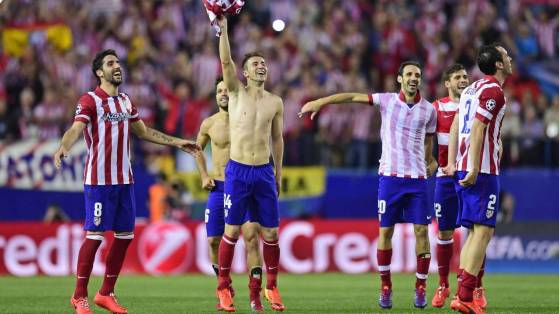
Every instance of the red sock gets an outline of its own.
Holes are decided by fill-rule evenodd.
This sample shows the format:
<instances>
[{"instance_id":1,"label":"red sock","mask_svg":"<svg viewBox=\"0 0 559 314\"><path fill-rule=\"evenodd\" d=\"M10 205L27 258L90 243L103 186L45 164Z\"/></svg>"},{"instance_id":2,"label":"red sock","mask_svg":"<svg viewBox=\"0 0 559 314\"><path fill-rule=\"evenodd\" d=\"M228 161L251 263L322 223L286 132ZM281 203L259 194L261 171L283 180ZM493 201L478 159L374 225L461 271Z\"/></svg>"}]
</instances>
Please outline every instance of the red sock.
<instances>
[{"instance_id":1,"label":"red sock","mask_svg":"<svg viewBox=\"0 0 559 314\"><path fill-rule=\"evenodd\" d=\"M392 249L384 250L377 249L377 257L378 267L381 279L381 288L386 287L392 288L391 275L390 271L390 267L392 255Z\"/></svg>"},{"instance_id":2,"label":"red sock","mask_svg":"<svg viewBox=\"0 0 559 314\"><path fill-rule=\"evenodd\" d=\"M75 290L73 296L75 299L88 296L87 286L90 276L94 262L96 252L101 244L103 239L103 235L88 235L82 244L79 252L77 264L77 277Z\"/></svg>"},{"instance_id":3,"label":"red sock","mask_svg":"<svg viewBox=\"0 0 559 314\"><path fill-rule=\"evenodd\" d=\"M272 242L273 241L267 241L263 240L263 254L264 260L266 267L266 289L272 289L277 286L277 278L278 270L280 255L280 250L279 245L277 240Z\"/></svg>"},{"instance_id":4,"label":"red sock","mask_svg":"<svg viewBox=\"0 0 559 314\"><path fill-rule=\"evenodd\" d=\"M426 286L426 282L428 275L429 268L431 257L430 253L424 253L422 254L421 254L416 257L417 261L416 282L416 289L417 289L422 286L424 289Z\"/></svg>"},{"instance_id":5,"label":"red sock","mask_svg":"<svg viewBox=\"0 0 559 314\"><path fill-rule=\"evenodd\" d=\"M459 268L457 271L457 286L456 295L459 295L461 283L462 281L462 277L464 270L465 269Z\"/></svg>"},{"instance_id":6,"label":"red sock","mask_svg":"<svg viewBox=\"0 0 559 314\"><path fill-rule=\"evenodd\" d=\"M237 240L226 235L223 235L222 239L219 246L218 253L218 263L219 267L218 284L218 289L223 289L229 287L231 283L230 272L231 267L234 254L234 251Z\"/></svg>"},{"instance_id":7,"label":"red sock","mask_svg":"<svg viewBox=\"0 0 559 314\"><path fill-rule=\"evenodd\" d=\"M258 299L259 299L260 295L262 280L262 268L260 267L255 267L250 270L249 279L249 291L250 295L249 296L251 301Z\"/></svg>"},{"instance_id":8,"label":"red sock","mask_svg":"<svg viewBox=\"0 0 559 314\"><path fill-rule=\"evenodd\" d=\"M467 302L472 302L473 300L473 291L474 291L477 280L477 276L471 274L464 270L462 275L462 279L460 287L459 296L460 300Z\"/></svg>"},{"instance_id":9,"label":"red sock","mask_svg":"<svg viewBox=\"0 0 559 314\"><path fill-rule=\"evenodd\" d=\"M132 241L134 236L133 234L125 235L116 235L107 256L105 274L102 286L99 292L102 295L106 296L113 292L114 292L114 288L124 260L126 255L127 248Z\"/></svg>"},{"instance_id":10,"label":"red sock","mask_svg":"<svg viewBox=\"0 0 559 314\"><path fill-rule=\"evenodd\" d=\"M476 288L478 288L482 287L482 278L484 274L485 265L486 261L486 257L484 257L480 270L477 276Z\"/></svg>"},{"instance_id":11,"label":"red sock","mask_svg":"<svg viewBox=\"0 0 559 314\"><path fill-rule=\"evenodd\" d=\"M448 278L450 269L450 263L453 253L453 239L448 240L444 240L438 239L437 244L436 250L438 267L439 279L439 286L449 287L449 282Z\"/></svg>"}]
</instances>

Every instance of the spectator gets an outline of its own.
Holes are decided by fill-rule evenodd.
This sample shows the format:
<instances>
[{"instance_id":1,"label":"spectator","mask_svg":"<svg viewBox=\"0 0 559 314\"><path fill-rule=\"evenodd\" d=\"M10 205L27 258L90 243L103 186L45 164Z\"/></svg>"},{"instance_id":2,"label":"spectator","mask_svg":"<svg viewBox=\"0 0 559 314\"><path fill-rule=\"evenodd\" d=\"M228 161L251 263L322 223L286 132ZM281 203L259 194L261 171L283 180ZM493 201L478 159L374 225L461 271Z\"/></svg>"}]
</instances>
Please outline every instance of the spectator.
<instances>
[{"instance_id":1,"label":"spectator","mask_svg":"<svg viewBox=\"0 0 559 314\"><path fill-rule=\"evenodd\" d=\"M544 126L542 121L538 119L536 111L533 106L528 106L524 108L522 131L523 136L521 146L521 154L520 152L521 162L525 165L535 166L538 165L543 166L543 161L542 159L543 153Z\"/></svg>"},{"instance_id":2,"label":"spectator","mask_svg":"<svg viewBox=\"0 0 559 314\"><path fill-rule=\"evenodd\" d=\"M544 121L546 133L548 140L547 144L549 148L549 158L553 166L559 166L559 95L555 95L552 100L552 105L546 111L544 117Z\"/></svg>"},{"instance_id":3,"label":"spectator","mask_svg":"<svg viewBox=\"0 0 559 314\"><path fill-rule=\"evenodd\" d=\"M167 213L167 204L166 200L168 196L168 192L169 188L167 181L166 175L161 171L156 178L156 182L150 186L148 191L149 203L148 205L150 222L153 223L163 220Z\"/></svg>"},{"instance_id":4,"label":"spectator","mask_svg":"<svg viewBox=\"0 0 559 314\"><path fill-rule=\"evenodd\" d=\"M0 141L5 141L8 143L12 142L17 136L17 125L16 121L12 115L8 111L7 104L4 93L0 91Z\"/></svg>"}]
</instances>

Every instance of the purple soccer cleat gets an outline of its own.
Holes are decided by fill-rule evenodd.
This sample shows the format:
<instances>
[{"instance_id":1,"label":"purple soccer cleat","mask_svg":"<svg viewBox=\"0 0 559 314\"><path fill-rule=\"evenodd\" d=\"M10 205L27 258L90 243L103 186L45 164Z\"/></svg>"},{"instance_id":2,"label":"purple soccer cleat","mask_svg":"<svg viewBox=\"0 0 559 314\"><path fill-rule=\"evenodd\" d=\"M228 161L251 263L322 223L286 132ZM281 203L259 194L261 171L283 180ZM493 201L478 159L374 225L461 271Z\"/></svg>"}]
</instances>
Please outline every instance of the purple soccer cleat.
<instances>
[{"instance_id":1,"label":"purple soccer cleat","mask_svg":"<svg viewBox=\"0 0 559 314\"><path fill-rule=\"evenodd\" d=\"M381 290L378 303L380 307L384 309L388 309L392 308L392 291L390 287L386 286L384 286Z\"/></svg>"},{"instance_id":2,"label":"purple soccer cleat","mask_svg":"<svg viewBox=\"0 0 559 314\"><path fill-rule=\"evenodd\" d=\"M417 308L425 308L427 305L426 291L424 287L422 286L421 286L415 290L414 305Z\"/></svg>"}]
</instances>

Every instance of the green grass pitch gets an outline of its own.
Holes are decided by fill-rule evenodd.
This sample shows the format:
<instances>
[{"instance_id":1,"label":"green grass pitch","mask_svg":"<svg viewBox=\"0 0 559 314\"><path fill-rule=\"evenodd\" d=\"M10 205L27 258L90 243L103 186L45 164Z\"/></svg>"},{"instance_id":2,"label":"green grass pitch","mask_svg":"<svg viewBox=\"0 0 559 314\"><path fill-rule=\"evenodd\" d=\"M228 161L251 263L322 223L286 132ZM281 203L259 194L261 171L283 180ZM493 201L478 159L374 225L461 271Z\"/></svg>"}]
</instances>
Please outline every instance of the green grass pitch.
<instances>
[{"instance_id":1,"label":"green grass pitch","mask_svg":"<svg viewBox=\"0 0 559 314\"><path fill-rule=\"evenodd\" d=\"M437 310L429 305L425 310L413 309L413 298L414 276L410 274L393 276L393 302L394 306L392 310L381 310L377 304L379 281L378 275L371 274L350 275L349 274L324 274L296 275L280 274L279 281L283 300L287 308L286 313L454 313L447 307ZM171 277L126 276L120 277L117 287L117 294L121 303L129 308L130 314L151 313L215 313L216 300L214 296L216 278L202 275L190 275ZM487 313L559 313L559 275L497 274L489 273L484 280L489 304ZM34 277L30 278L0 277L0 313L74 313L68 302L74 286L74 277ZM235 300L238 313L250 313L248 304L247 277L235 275L233 280L237 293ZM101 282L101 278L96 277L91 279L89 287L90 303L95 313L108 313L92 303L92 299ZM428 284L428 292L429 304L438 278L436 274L431 274ZM272 312L265 302L266 313ZM450 286L455 288L455 279Z\"/></svg>"}]
</instances>

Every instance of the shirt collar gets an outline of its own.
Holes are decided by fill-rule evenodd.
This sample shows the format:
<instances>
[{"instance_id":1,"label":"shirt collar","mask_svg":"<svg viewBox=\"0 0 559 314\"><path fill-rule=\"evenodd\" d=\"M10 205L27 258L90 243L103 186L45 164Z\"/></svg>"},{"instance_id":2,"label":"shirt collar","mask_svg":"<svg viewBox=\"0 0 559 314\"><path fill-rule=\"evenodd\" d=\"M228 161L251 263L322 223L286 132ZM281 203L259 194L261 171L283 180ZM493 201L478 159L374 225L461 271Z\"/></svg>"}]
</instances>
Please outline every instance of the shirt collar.
<instances>
[{"instance_id":1,"label":"shirt collar","mask_svg":"<svg viewBox=\"0 0 559 314\"><path fill-rule=\"evenodd\" d=\"M94 93L98 96L103 99L104 98L108 98L111 96L105 92L100 86L97 86L95 90L94 89Z\"/></svg>"},{"instance_id":2,"label":"shirt collar","mask_svg":"<svg viewBox=\"0 0 559 314\"><path fill-rule=\"evenodd\" d=\"M501 85L497 79L496 80L495 76L491 75L486 75L485 74L484 79L493 83L495 83L499 85L501 88Z\"/></svg>"},{"instance_id":3,"label":"shirt collar","mask_svg":"<svg viewBox=\"0 0 559 314\"><path fill-rule=\"evenodd\" d=\"M421 100L421 96L419 90L418 90L416 94L416 95L413 100L414 104L416 104ZM399 94L399 98L402 102L406 103L405 95L401 90Z\"/></svg>"}]
</instances>

